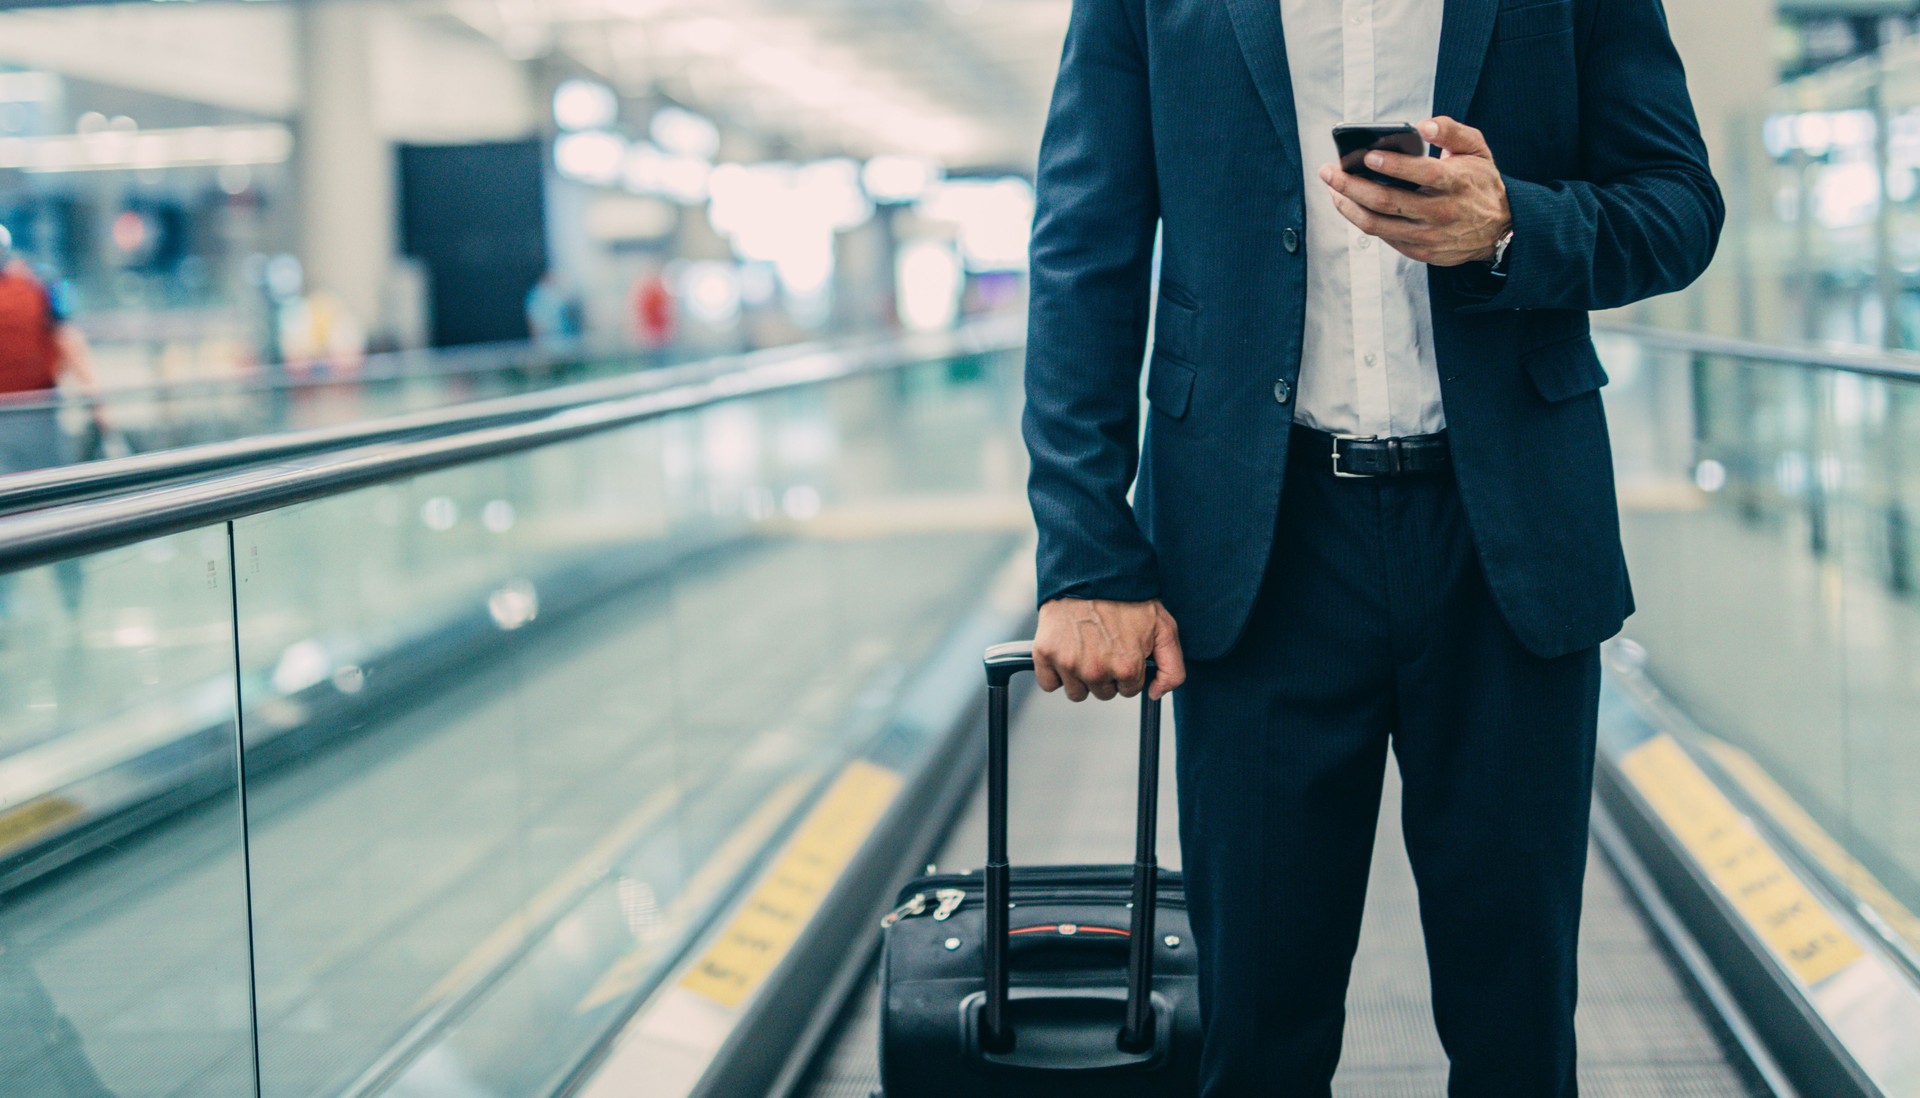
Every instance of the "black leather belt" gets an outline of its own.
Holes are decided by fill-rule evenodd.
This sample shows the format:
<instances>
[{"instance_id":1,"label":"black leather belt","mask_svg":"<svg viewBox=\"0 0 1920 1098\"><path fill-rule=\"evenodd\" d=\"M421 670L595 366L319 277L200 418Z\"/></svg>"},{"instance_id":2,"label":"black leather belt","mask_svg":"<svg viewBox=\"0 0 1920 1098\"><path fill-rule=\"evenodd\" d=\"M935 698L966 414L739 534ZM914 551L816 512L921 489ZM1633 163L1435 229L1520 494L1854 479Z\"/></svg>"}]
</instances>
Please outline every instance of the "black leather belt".
<instances>
[{"instance_id":1,"label":"black leather belt","mask_svg":"<svg viewBox=\"0 0 1920 1098\"><path fill-rule=\"evenodd\" d=\"M1446 468L1450 463L1449 444L1445 432L1392 438L1337 436L1295 423L1289 445L1289 451L1304 460L1330 461L1333 474L1338 477L1387 477L1427 473Z\"/></svg>"}]
</instances>

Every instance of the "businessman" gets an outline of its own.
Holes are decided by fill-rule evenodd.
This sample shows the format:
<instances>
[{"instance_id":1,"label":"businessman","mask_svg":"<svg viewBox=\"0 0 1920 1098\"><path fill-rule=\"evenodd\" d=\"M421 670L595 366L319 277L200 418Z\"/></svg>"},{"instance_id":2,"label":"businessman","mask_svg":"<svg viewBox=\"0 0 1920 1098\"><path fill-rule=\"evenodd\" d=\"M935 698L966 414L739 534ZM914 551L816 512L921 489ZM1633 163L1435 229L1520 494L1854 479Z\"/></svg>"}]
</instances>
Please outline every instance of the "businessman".
<instances>
[{"instance_id":1,"label":"businessman","mask_svg":"<svg viewBox=\"0 0 1920 1098\"><path fill-rule=\"evenodd\" d=\"M1075 0L1039 164L1025 414L1042 604L1035 654L1040 684L1075 698L1175 693L1182 848L1202 972L1203 1092L1211 1097L1326 1094L1336 1067L1387 751L1403 778L1404 835L1418 883L1438 1032L1450 1058L1452 1094L1546 1096L1575 1094L1575 960L1599 681L1597 647L1631 611L1589 313L1684 287L1710 262L1724 214L1659 0ZM1329 131L1339 122L1415 120L1434 157L1377 153L1367 167L1419 188L1395 189L1340 170ZM1138 393L1151 317L1144 444Z\"/></svg>"}]
</instances>

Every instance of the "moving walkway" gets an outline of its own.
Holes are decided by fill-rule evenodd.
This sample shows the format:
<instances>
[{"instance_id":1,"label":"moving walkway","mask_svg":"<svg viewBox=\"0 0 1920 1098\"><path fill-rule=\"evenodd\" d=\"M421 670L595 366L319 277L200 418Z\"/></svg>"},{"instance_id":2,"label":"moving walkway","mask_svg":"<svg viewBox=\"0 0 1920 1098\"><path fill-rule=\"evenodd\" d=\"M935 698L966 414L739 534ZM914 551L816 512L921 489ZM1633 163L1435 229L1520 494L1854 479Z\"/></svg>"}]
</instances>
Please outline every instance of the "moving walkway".
<instances>
[{"instance_id":1,"label":"moving walkway","mask_svg":"<svg viewBox=\"0 0 1920 1098\"><path fill-rule=\"evenodd\" d=\"M263 458L0 517L0 569L6 577L0 747L0 1002L47 1015L33 1042L7 1041L8 1078L25 1094L866 1094L876 920L899 883L928 863L977 864L978 652L1030 627L1032 583L1017 416L1019 324L1008 321L935 337L779 356L501 418ZM1775 352L1618 330L1604 334L1623 507L1643 612L1609 652L1581 1025L1588 1092L1625 1094L1920 1094L1910 1058L1920 984L1910 936L1920 805L1903 789L1901 650L1912 605L1894 561L1905 484L1890 463L1913 381L1885 361L1863 374ZM1444 1068L1425 1015L1417 927L1391 818L1385 821L1350 1021L1343 1093L1435 1094ZM1018 750L1056 780L1017 789L1017 859L1112 858L1125 847L1128 754L1091 746L1127 733L1125 712L1044 700Z\"/></svg>"}]
</instances>

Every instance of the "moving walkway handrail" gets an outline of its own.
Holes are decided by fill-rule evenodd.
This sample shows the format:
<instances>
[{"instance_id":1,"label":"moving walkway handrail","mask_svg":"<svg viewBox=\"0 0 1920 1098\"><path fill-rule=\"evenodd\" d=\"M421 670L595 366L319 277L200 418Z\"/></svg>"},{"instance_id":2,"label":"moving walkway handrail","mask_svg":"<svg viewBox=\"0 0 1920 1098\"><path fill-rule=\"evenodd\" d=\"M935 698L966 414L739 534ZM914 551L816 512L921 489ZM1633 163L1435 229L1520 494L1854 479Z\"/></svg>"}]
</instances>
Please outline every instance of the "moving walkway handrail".
<instances>
[{"instance_id":1,"label":"moving walkway handrail","mask_svg":"<svg viewBox=\"0 0 1920 1098\"><path fill-rule=\"evenodd\" d=\"M361 355L351 369L328 365L297 373L287 363L275 363L225 377L195 377L106 386L93 394L61 389L52 395L0 394L0 414L25 409L106 404L129 399L183 399L226 395L460 377L519 369L558 366L598 358L643 355L647 350L623 339L574 337L566 340L493 342L452 348L426 348L373 352Z\"/></svg>"},{"instance_id":2,"label":"moving walkway handrail","mask_svg":"<svg viewBox=\"0 0 1920 1098\"><path fill-rule=\"evenodd\" d=\"M749 368L787 356L820 353L822 346L809 344L714 358L621 377L360 422L173 449L12 475L0 480L0 514L154 485L242 466L404 438L519 422L565 409L682 384L724 370ZM1761 343L1603 320L1593 327L1597 333L1623 336L1653 348L1920 382L1920 355ZM558 359L536 355L534 359L510 363L494 358L489 365L472 368L322 379L321 384L411 376L443 376ZM502 347L489 344L485 353L496 356ZM570 344L575 351L592 349Z\"/></svg>"},{"instance_id":3,"label":"moving walkway handrail","mask_svg":"<svg viewBox=\"0 0 1920 1098\"><path fill-rule=\"evenodd\" d=\"M1013 349L1024 339L1024 319L1011 317L984 321L950 332L913 336L861 347L813 349L659 390L565 406L529 421L477 426L456 433L363 445L253 466L230 473L0 517L0 573L32 567L450 467L524 451L734 399L900 368L930 360Z\"/></svg>"},{"instance_id":4,"label":"moving walkway handrail","mask_svg":"<svg viewBox=\"0 0 1920 1098\"><path fill-rule=\"evenodd\" d=\"M22 473L0 478L0 514L58 504L277 460L383 442L525 421L571 408L692 383L718 375L824 351L871 347L875 339L848 342L792 345L720 357L539 391L401 414L364 421L184 447Z\"/></svg>"},{"instance_id":5,"label":"moving walkway handrail","mask_svg":"<svg viewBox=\"0 0 1920 1098\"><path fill-rule=\"evenodd\" d=\"M1649 348L1817 370L1829 370L1902 381L1920 382L1920 354L1800 344L1768 344L1734 338L1612 321L1599 321L1592 326L1595 333L1622 336Z\"/></svg>"}]
</instances>

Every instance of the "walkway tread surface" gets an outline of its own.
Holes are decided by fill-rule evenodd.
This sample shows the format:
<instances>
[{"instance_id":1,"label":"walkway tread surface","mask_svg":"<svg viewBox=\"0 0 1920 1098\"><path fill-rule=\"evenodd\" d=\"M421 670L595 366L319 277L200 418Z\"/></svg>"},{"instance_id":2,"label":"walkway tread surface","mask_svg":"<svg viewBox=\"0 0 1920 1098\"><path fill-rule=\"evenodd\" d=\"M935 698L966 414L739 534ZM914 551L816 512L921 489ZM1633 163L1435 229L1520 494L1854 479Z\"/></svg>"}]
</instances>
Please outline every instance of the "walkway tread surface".
<instances>
[{"instance_id":1,"label":"walkway tread surface","mask_svg":"<svg viewBox=\"0 0 1920 1098\"><path fill-rule=\"evenodd\" d=\"M1622 887L1596 849L1589 861L1581 939L1580 1090L1588 1098L1745 1098L1754 1093L1732 1065ZM1012 764L1010 848L1012 862L1123 862L1131 859L1134 710L1131 703L1070 706L1058 698L1034 694L1016 715ZM1350 988L1344 1054L1334 1094L1354 1098L1432 1098L1445 1094L1446 1062L1432 1023L1414 883L1399 834L1397 779L1389 773L1363 928ZM810 1098L867 1098L877 1090L877 988L871 980L852 1004L803 1093ZM984 856L984 794L978 793L938 858L942 868L972 868ZM1179 865L1169 726L1161 808L1160 857L1169 868Z\"/></svg>"}]
</instances>

